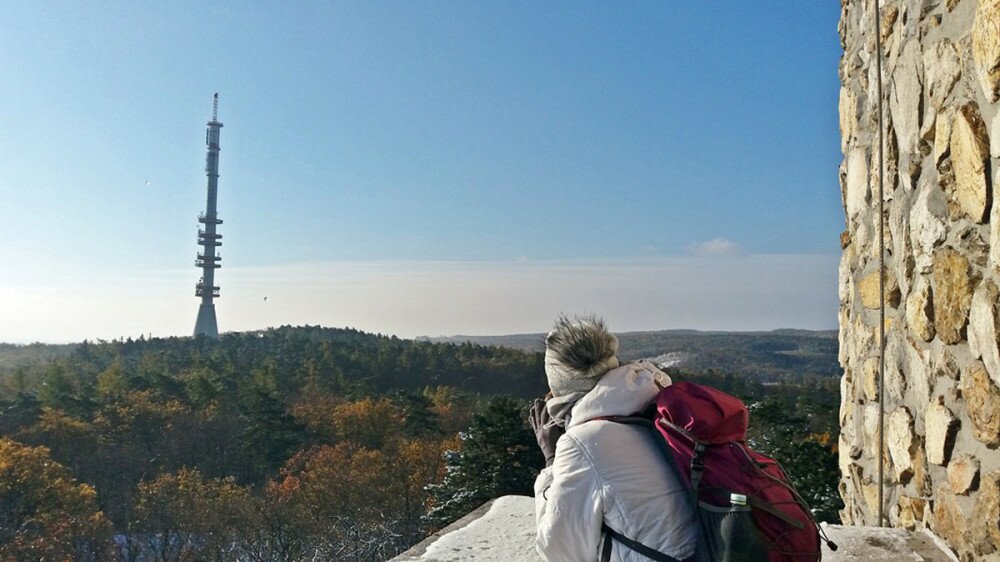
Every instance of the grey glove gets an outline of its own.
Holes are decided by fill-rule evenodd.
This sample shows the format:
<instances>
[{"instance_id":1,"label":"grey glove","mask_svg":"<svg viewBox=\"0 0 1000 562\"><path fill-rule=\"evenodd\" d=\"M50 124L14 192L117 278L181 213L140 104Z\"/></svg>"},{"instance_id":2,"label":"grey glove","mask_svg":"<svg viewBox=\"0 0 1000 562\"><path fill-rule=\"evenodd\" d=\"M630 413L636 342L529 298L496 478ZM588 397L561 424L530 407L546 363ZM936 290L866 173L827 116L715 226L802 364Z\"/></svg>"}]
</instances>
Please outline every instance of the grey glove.
<instances>
[{"instance_id":1,"label":"grey glove","mask_svg":"<svg viewBox=\"0 0 1000 562\"><path fill-rule=\"evenodd\" d=\"M538 398L534 400L530 409L529 416L529 423L535 434L537 442L545 458L546 467L551 466L555 455L557 441L566 432L563 427L549 423L551 419L546 407L546 400Z\"/></svg>"}]
</instances>

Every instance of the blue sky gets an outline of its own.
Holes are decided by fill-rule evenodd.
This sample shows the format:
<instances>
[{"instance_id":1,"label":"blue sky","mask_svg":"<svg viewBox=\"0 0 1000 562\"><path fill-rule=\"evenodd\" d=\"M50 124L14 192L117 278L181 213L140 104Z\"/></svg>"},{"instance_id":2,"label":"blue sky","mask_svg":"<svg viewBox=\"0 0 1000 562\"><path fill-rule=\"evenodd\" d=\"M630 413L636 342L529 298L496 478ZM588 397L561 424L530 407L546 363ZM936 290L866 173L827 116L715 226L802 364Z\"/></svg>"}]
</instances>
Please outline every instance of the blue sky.
<instances>
[{"instance_id":1,"label":"blue sky","mask_svg":"<svg viewBox=\"0 0 1000 562\"><path fill-rule=\"evenodd\" d=\"M193 328L197 215L204 205L204 127L217 90L223 127L219 205L224 236L219 323L222 330L252 329L285 323L345 326L404 335L543 331L559 312L601 312L616 329L835 327L838 236L843 227L837 171L840 158L837 121L837 2L690 3L449 2L185 3L9 3L0 26L0 275L0 341L64 341L139 335L185 335ZM691 298L706 286L700 275L720 277L711 297ZM652 267L659 271L643 285L633 282Z\"/></svg>"}]
</instances>

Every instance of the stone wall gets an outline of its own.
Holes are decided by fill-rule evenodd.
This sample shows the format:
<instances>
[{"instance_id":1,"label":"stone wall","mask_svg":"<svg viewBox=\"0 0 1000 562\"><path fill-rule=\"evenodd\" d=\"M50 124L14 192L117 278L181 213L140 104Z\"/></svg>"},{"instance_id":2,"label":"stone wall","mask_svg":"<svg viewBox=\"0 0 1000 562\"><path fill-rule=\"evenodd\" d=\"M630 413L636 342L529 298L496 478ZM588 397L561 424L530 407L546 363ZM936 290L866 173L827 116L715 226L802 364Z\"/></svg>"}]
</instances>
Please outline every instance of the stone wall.
<instances>
[{"instance_id":1,"label":"stone wall","mask_svg":"<svg viewBox=\"0 0 1000 562\"><path fill-rule=\"evenodd\" d=\"M840 125L844 158L839 174L846 219L840 275L840 361L843 366L840 453L845 524L878 525L878 456L880 399L885 407L885 511L892 527L928 528L949 543L963 560L1000 557L1000 355L997 336L1000 325L1000 197L994 197L993 188L1000 178L1000 0L883 0L879 28L883 46L883 100L886 135L884 184L886 343L884 396L879 395L878 325L879 321L878 103L874 0L843 0L839 32L844 53L840 63Z\"/></svg>"}]
</instances>

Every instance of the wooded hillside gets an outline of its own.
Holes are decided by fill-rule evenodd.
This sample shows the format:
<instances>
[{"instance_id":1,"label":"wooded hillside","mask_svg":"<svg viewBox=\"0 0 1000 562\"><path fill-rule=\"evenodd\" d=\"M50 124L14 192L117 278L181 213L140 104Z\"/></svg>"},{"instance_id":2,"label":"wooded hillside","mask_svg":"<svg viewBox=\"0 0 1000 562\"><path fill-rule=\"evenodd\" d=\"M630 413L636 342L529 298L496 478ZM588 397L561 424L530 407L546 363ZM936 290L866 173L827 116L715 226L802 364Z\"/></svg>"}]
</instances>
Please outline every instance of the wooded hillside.
<instances>
[{"instance_id":1,"label":"wooded hillside","mask_svg":"<svg viewBox=\"0 0 1000 562\"><path fill-rule=\"evenodd\" d=\"M0 374L0 522L0 559L138 560L151 555L158 560L385 560L488 499L510 493L528 494L542 459L525 422L526 399L546 392L542 354L504 348L407 340L343 329L285 327L272 330L224 335L220 340L181 338L82 343L67 356L25 364ZM836 380L807 376L768 385L734 373L674 371L673 375L707 382L743 397L751 404L755 443L804 467L790 470L816 481L802 491L825 513L835 509L835 463Z\"/></svg>"}]
</instances>

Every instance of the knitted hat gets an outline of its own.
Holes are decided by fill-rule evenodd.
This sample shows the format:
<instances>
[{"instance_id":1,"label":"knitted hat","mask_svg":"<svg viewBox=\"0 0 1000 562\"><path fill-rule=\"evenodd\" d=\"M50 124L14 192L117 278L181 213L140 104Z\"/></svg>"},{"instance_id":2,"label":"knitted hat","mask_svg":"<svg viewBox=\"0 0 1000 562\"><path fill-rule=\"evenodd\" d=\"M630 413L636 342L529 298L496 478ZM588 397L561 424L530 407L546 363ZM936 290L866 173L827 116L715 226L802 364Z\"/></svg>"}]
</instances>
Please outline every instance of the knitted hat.
<instances>
[{"instance_id":1,"label":"knitted hat","mask_svg":"<svg viewBox=\"0 0 1000 562\"><path fill-rule=\"evenodd\" d=\"M556 397L579 392L590 392L605 373L619 366L616 356L618 349L618 339L608 331L604 321L592 316L569 318L562 316L557 321L554 328L546 338L545 371L552 394Z\"/></svg>"}]
</instances>

